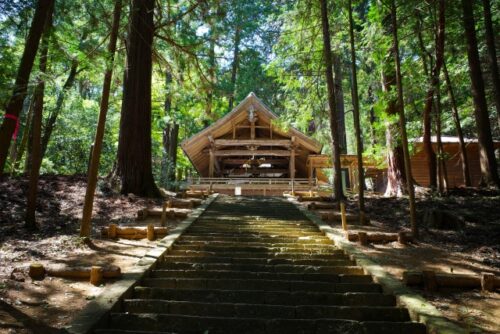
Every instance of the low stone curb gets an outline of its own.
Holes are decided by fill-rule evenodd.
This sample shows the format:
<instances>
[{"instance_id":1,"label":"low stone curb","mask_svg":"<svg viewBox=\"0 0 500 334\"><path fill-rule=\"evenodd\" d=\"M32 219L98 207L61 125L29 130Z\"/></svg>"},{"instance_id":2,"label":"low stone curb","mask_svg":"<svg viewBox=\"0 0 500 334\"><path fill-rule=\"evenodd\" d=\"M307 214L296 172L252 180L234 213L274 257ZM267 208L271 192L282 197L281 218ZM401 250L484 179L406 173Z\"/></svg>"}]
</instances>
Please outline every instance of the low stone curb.
<instances>
[{"instance_id":1,"label":"low stone curb","mask_svg":"<svg viewBox=\"0 0 500 334\"><path fill-rule=\"evenodd\" d=\"M375 281L380 284L385 292L396 296L398 304L407 308L413 320L423 323L427 326L427 332L431 334L468 334L469 332L449 320L435 307L431 304L422 296L406 286L399 280L391 274L384 270L383 266L379 264L353 244L345 240L343 233L338 231L323 221L313 213L297 203L293 200L289 200L308 218L317 225L319 229L341 249L349 256L356 261L357 265L361 266L366 273L372 275Z\"/></svg>"},{"instance_id":2,"label":"low stone curb","mask_svg":"<svg viewBox=\"0 0 500 334\"><path fill-rule=\"evenodd\" d=\"M170 248L173 244L183 233L208 207L213 201L217 198L218 194L213 194L201 205L193 210L189 216L180 223L165 237L156 243L156 247L147 252L136 264L125 272L120 280L114 283L107 288L85 307L65 329L67 333L76 334L85 334L90 333L100 325L104 325L107 319L106 315L111 311L119 309L121 300L131 295L136 284L150 272L155 267L157 260L161 258Z\"/></svg>"}]
</instances>

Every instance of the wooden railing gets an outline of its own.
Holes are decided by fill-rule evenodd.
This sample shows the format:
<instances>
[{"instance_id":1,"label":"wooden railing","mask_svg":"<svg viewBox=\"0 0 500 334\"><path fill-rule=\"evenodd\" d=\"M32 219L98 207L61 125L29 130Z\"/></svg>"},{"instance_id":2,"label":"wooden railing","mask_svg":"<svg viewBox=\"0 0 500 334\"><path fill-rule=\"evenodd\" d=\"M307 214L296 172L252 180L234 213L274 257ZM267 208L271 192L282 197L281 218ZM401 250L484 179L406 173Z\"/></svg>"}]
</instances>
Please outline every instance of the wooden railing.
<instances>
[{"instance_id":1,"label":"wooden railing","mask_svg":"<svg viewBox=\"0 0 500 334\"><path fill-rule=\"evenodd\" d=\"M265 185L302 186L315 186L315 180L313 180L311 185L308 178L295 178L294 179L288 178L207 178L201 177L199 178L188 178L188 184L191 185Z\"/></svg>"}]
</instances>

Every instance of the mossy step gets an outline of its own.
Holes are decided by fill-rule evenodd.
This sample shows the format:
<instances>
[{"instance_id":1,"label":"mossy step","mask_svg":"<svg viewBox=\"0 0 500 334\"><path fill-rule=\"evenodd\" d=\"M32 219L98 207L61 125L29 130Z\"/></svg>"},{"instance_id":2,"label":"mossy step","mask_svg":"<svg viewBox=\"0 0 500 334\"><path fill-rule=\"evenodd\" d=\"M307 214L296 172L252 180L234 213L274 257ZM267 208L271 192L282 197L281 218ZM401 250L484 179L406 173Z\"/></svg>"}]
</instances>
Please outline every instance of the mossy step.
<instances>
[{"instance_id":1,"label":"mossy step","mask_svg":"<svg viewBox=\"0 0 500 334\"><path fill-rule=\"evenodd\" d=\"M189 241L177 241L174 246L197 246L201 248L206 246L215 247L230 247L234 246L241 247L264 247L293 248L301 249L305 250L314 249L337 248L333 244L319 243L314 243L309 244L294 242L260 242L256 241L252 242L236 242L232 241L228 242L209 242L199 241L195 242Z\"/></svg>"},{"instance_id":2,"label":"mossy step","mask_svg":"<svg viewBox=\"0 0 500 334\"><path fill-rule=\"evenodd\" d=\"M257 294L252 290L245 290L239 289L230 291L226 290L194 289L173 289L138 286L134 288L134 298L145 299L157 299L217 303L247 303L277 305L327 305L350 306L396 306L396 301L395 296L381 293L365 293L361 292L339 293L300 291L263 291Z\"/></svg>"},{"instance_id":3,"label":"mossy step","mask_svg":"<svg viewBox=\"0 0 500 334\"><path fill-rule=\"evenodd\" d=\"M261 253L249 252L216 252L192 250L174 250L169 250L168 255L176 256L199 257L222 257L245 258L265 258L274 259L278 258L285 259L303 260L310 259L321 259L329 260L349 259L342 251L334 250L318 254L314 254L305 250L303 251L298 251L282 253L278 252Z\"/></svg>"},{"instance_id":4,"label":"mossy step","mask_svg":"<svg viewBox=\"0 0 500 334\"><path fill-rule=\"evenodd\" d=\"M302 305L296 306L257 304L235 303L215 303L183 301L173 301L153 299L128 299L124 301L124 311L131 313L159 313L168 314L191 315L215 317L221 316L263 318L314 319L326 318L333 319L342 319L364 321L377 321L382 319L385 321L410 321L408 310L397 307L357 306L346 306Z\"/></svg>"},{"instance_id":5,"label":"mossy step","mask_svg":"<svg viewBox=\"0 0 500 334\"><path fill-rule=\"evenodd\" d=\"M319 231L315 232L299 231L292 232L281 230L277 233L273 233L264 231L242 231L238 232L226 231L227 232L206 230L207 231L190 231L186 232L188 236L211 237L297 237L312 237L310 238L318 237L322 237L325 235Z\"/></svg>"},{"instance_id":6,"label":"mossy step","mask_svg":"<svg viewBox=\"0 0 500 334\"><path fill-rule=\"evenodd\" d=\"M256 258L234 257L193 257L170 255L163 256L163 261L158 264L160 268L165 264L171 262L181 263L183 262L193 264L197 264L218 263L222 264L226 263L237 264L270 265L297 265L320 266L346 266L355 265L354 261L347 258L343 258L334 260L328 259L302 259L280 258Z\"/></svg>"},{"instance_id":7,"label":"mossy step","mask_svg":"<svg viewBox=\"0 0 500 334\"><path fill-rule=\"evenodd\" d=\"M266 265L254 264L228 263L202 263L180 262L163 262L158 264L157 268L160 269L183 270L226 270L239 271L262 272L296 273L318 273L362 275L364 272L362 268L357 266L330 266L293 265L287 264Z\"/></svg>"},{"instance_id":8,"label":"mossy step","mask_svg":"<svg viewBox=\"0 0 500 334\"><path fill-rule=\"evenodd\" d=\"M312 281L336 283L371 283L373 278L369 275L354 275L332 274L321 274L311 273L307 274L299 273L285 273L263 272L232 271L228 270L164 270L160 269L151 271L150 277L155 278L199 278L222 279L260 279L306 281Z\"/></svg>"},{"instance_id":9,"label":"mossy step","mask_svg":"<svg viewBox=\"0 0 500 334\"><path fill-rule=\"evenodd\" d=\"M209 237L205 236L201 237L184 234L176 243L201 242L205 243L224 244L222 243L245 242L245 243L258 242L264 243L271 242L294 243L303 244L332 244L332 241L325 236L305 237L298 238L280 237L237 237Z\"/></svg>"},{"instance_id":10,"label":"mossy step","mask_svg":"<svg viewBox=\"0 0 500 334\"><path fill-rule=\"evenodd\" d=\"M180 333L237 333L241 334L248 333L262 333L269 334L296 333L307 334L328 333L332 334L341 333L380 333L403 334L426 334L426 329L422 324L407 322L363 322L341 319L273 319L216 317L156 314L112 313L110 317L110 327L119 329L160 331L167 329ZM382 333L379 328L383 328Z\"/></svg>"},{"instance_id":11,"label":"mossy step","mask_svg":"<svg viewBox=\"0 0 500 334\"><path fill-rule=\"evenodd\" d=\"M310 291L339 293L354 292L381 292L381 288L379 284L373 283L339 283L319 282L301 281L279 280L253 279L223 279L191 278L146 278L141 281L145 286L154 287L178 289L220 289L227 290L238 289L264 291Z\"/></svg>"},{"instance_id":12,"label":"mossy step","mask_svg":"<svg viewBox=\"0 0 500 334\"><path fill-rule=\"evenodd\" d=\"M332 252L338 251L337 247L333 245L321 245L317 247L313 247L309 248L299 244L295 245L291 243L288 247L276 246L272 244L255 246L242 244L225 245L205 244L179 244L175 243L172 247L173 250L200 250L218 252L243 252L264 253L268 253L301 252L305 251L307 249L309 253L313 254L318 253L326 253L330 254Z\"/></svg>"}]
</instances>

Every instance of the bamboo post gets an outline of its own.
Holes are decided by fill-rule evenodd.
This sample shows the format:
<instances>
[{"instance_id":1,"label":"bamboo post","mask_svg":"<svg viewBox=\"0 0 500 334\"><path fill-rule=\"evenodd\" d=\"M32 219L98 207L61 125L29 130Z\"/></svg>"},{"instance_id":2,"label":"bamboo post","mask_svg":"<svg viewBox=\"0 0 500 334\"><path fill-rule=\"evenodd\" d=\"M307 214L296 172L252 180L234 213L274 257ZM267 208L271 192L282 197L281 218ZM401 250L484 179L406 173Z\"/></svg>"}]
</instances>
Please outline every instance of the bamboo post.
<instances>
[{"instance_id":1,"label":"bamboo post","mask_svg":"<svg viewBox=\"0 0 500 334\"><path fill-rule=\"evenodd\" d=\"M365 246L369 244L368 239L368 234L365 232L358 232L358 240L361 245Z\"/></svg>"},{"instance_id":2,"label":"bamboo post","mask_svg":"<svg viewBox=\"0 0 500 334\"><path fill-rule=\"evenodd\" d=\"M117 225L115 224L109 224L108 233L108 237L111 238L116 238L117 236Z\"/></svg>"},{"instance_id":3,"label":"bamboo post","mask_svg":"<svg viewBox=\"0 0 500 334\"><path fill-rule=\"evenodd\" d=\"M151 241L155 240L155 233L154 226L153 224L149 224L147 227L147 238L150 242Z\"/></svg>"},{"instance_id":4,"label":"bamboo post","mask_svg":"<svg viewBox=\"0 0 500 334\"><path fill-rule=\"evenodd\" d=\"M98 266L92 266L90 272L90 282L91 284L96 286L100 285L103 279L103 272L102 267Z\"/></svg>"},{"instance_id":5,"label":"bamboo post","mask_svg":"<svg viewBox=\"0 0 500 334\"><path fill-rule=\"evenodd\" d=\"M45 269L43 265L39 263L31 263L29 269L29 276L34 280L41 280L44 278L45 274Z\"/></svg>"},{"instance_id":6,"label":"bamboo post","mask_svg":"<svg viewBox=\"0 0 500 334\"><path fill-rule=\"evenodd\" d=\"M347 223L346 213L345 204L342 200L340 203L341 214L342 228L345 232L346 231L348 230Z\"/></svg>"}]
</instances>

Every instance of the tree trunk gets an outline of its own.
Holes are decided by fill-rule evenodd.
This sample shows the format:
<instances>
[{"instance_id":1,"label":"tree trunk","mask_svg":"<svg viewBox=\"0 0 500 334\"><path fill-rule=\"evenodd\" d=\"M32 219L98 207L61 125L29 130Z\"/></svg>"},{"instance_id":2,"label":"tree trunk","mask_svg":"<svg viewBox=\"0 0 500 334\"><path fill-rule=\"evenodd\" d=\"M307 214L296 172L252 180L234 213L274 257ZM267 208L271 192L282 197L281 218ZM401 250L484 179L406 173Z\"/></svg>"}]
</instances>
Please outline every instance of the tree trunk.
<instances>
[{"instance_id":1,"label":"tree trunk","mask_svg":"<svg viewBox=\"0 0 500 334\"><path fill-rule=\"evenodd\" d=\"M33 130L32 153L32 167L30 171L29 186L27 200L27 207L25 220L25 224L28 229L37 229L36 220L37 192L40 168L42 160L41 151L41 130L43 114L44 102L45 79L47 68L47 59L49 44L49 38L52 22L52 18L53 8L51 8L45 21L43 36L41 44L41 50L39 60L39 75L37 79L37 85L35 89L34 100Z\"/></svg>"},{"instance_id":2,"label":"tree trunk","mask_svg":"<svg viewBox=\"0 0 500 334\"><path fill-rule=\"evenodd\" d=\"M459 141L460 158L462 167L462 171L464 182L465 187L471 187L471 181L469 169L469 165L467 157L467 152L462 129L458 110L456 101L455 96L447 68L446 63L447 62L443 62L443 70L445 78L448 94L450 100L452 112L453 119L455 124Z\"/></svg>"},{"instance_id":3,"label":"tree trunk","mask_svg":"<svg viewBox=\"0 0 500 334\"><path fill-rule=\"evenodd\" d=\"M334 199L339 200L339 201L344 199L341 176L340 146L338 128L338 120L334 81L332 63L332 54L331 47L327 5L326 0L319 0L321 8L322 34L323 34L323 47L325 67L325 72L328 94L329 113L330 123L330 128L332 140L333 175L333 190Z\"/></svg>"},{"instance_id":4,"label":"tree trunk","mask_svg":"<svg viewBox=\"0 0 500 334\"><path fill-rule=\"evenodd\" d=\"M91 152L90 167L88 173L88 180L81 223L80 232L80 237L89 237L91 233L91 222L94 196L98 177L98 172L100 161L100 157L105 128L106 117L109 104L109 99L112 77L115 51L118 34L121 13L122 1L118 0L115 3L113 14L113 20L108 49L106 69L103 82L103 88L100 106L100 110L95 138Z\"/></svg>"},{"instance_id":5,"label":"tree trunk","mask_svg":"<svg viewBox=\"0 0 500 334\"><path fill-rule=\"evenodd\" d=\"M28 141L33 115L34 103L34 95L31 99L30 103L22 136L16 155L15 159L12 163L12 173L14 173L19 167L20 162L22 159L25 152Z\"/></svg>"},{"instance_id":6,"label":"tree trunk","mask_svg":"<svg viewBox=\"0 0 500 334\"><path fill-rule=\"evenodd\" d=\"M433 67L430 74L429 87L427 91L423 115L423 124L424 130L423 141L424 151L427 157L429 178L431 188L436 188L437 184L437 159L432 144L431 136L432 128L432 122L431 111L434 104L434 96L438 88L439 77L444 57L445 29L445 0L439 0L439 2L437 30L435 34L435 59Z\"/></svg>"},{"instance_id":7,"label":"tree trunk","mask_svg":"<svg viewBox=\"0 0 500 334\"><path fill-rule=\"evenodd\" d=\"M343 92L342 81L343 81L342 64L340 56L334 52L333 55L334 81L335 85L334 89L335 93L337 109L336 110L338 118L339 144L341 154L347 154L346 126L345 128L345 109Z\"/></svg>"},{"instance_id":8,"label":"tree trunk","mask_svg":"<svg viewBox=\"0 0 500 334\"><path fill-rule=\"evenodd\" d=\"M169 141L171 129L170 128L170 123L167 123L163 129L162 138L162 150L161 173L160 179L161 181L161 185L166 188L168 187L168 179L169 157ZM165 102L164 107L165 117L170 118L172 103L172 96L170 91L172 82L172 76L171 71L167 70L165 79L166 91Z\"/></svg>"},{"instance_id":9,"label":"tree trunk","mask_svg":"<svg viewBox=\"0 0 500 334\"><path fill-rule=\"evenodd\" d=\"M362 137L360 125L359 97L358 92L358 87L356 63L356 55L354 31L354 27L352 9L352 0L349 0L348 4L349 22L350 47L351 55L352 90L353 112L354 125L356 140L358 170L358 205L360 212L365 212L364 197L364 174L362 153L363 149Z\"/></svg>"},{"instance_id":10,"label":"tree trunk","mask_svg":"<svg viewBox=\"0 0 500 334\"><path fill-rule=\"evenodd\" d=\"M494 98L497 114L497 119L499 128L500 130L500 75L498 67L497 60L495 41L495 34L492 22L491 13L491 7L490 0L482 0L483 4L484 18L485 30L485 34L491 75L493 86Z\"/></svg>"},{"instance_id":11,"label":"tree trunk","mask_svg":"<svg viewBox=\"0 0 500 334\"><path fill-rule=\"evenodd\" d=\"M126 194L131 193L141 196L159 196L159 191L155 184L152 172L151 133L151 90L152 68L152 46L154 30L153 20L155 0L131 0L131 13L128 36L127 55L127 66L124 76L123 94L118 151L118 163L117 174L121 180L121 193Z\"/></svg>"},{"instance_id":12,"label":"tree trunk","mask_svg":"<svg viewBox=\"0 0 500 334\"><path fill-rule=\"evenodd\" d=\"M443 144L442 141L442 127L441 122L442 108L441 99L440 84L438 83L435 94L436 94L435 105L436 127L436 131L437 157L437 162L438 188L441 195L448 190L448 181L446 163Z\"/></svg>"},{"instance_id":13,"label":"tree trunk","mask_svg":"<svg viewBox=\"0 0 500 334\"><path fill-rule=\"evenodd\" d=\"M393 40L393 47L396 71L397 100L398 104L400 132L404 157L404 164L407 190L409 198L410 218L411 228L414 238L418 238L419 232L416 218L415 197L412 174L406 127L406 121L404 107L403 90L401 70L399 51L398 29L396 5L395 0L391 0L391 7L392 30Z\"/></svg>"},{"instance_id":14,"label":"tree trunk","mask_svg":"<svg viewBox=\"0 0 500 334\"><path fill-rule=\"evenodd\" d=\"M385 134L387 154L387 184L385 194L386 197L399 197L407 193L405 186L406 180L404 169L403 150L399 138L399 126L398 122L386 121L386 129ZM382 89L387 97L389 98L385 112L391 119L396 115L398 115L397 102L392 96L394 96L393 92L396 87L396 76L394 63L395 55L395 49L391 47L388 51L384 61L381 75L382 85ZM385 18L383 19L385 32L388 36L392 36L395 28L391 23L391 15L384 12Z\"/></svg>"},{"instance_id":15,"label":"tree trunk","mask_svg":"<svg viewBox=\"0 0 500 334\"><path fill-rule=\"evenodd\" d=\"M462 0L463 18L463 22L467 44L467 50L472 93L474 104L474 111L477 127L480 158L481 176L480 186L489 186L500 187L500 184L495 157L490 124L485 93L484 83L481 70L477 42L472 2L468 0Z\"/></svg>"},{"instance_id":16,"label":"tree trunk","mask_svg":"<svg viewBox=\"0 0 500 334\"><path fill-rule=\"evenodd\" d=\"M179 124L175 123L173 123L173 125L171 129L169 141L169 150L168 148L169 155L169 159L168 180L170 185L170 187L175 180L175 177L177 157L177 146L178 142Z\"/></svg>"},{"instance_id":17,"label":"tree trunk","mask_svg":"<svg viewBox=\"0 0 500 334\"><path fill-rule=\"evenodd\" d=\"M241 35L241 29L238 25L235 31L234 46L233 61L232 65L231 80L231 90L229 98L229 104L228 111L231 111L233 108L234 101L236 93L236 84L237 74L239 67L239 51Z\"/></svg>"},{"instance_id":18,"label":"tree trunk","mask_svg":"<svg viewBox=\"0 0 500 334\"><path fill-rule=\"evenodd\" d=\"M74 84L77 72L78 64L78 60L73 60L71 65L70 71L61 91L58 94L56 101L56 105L54 109L50 114L44 126L44 130L41 142L41 152L42 158L44 157L48 146L49 141L53 131L57 118L60 113L62 109L65 97L67 92Z\"/></svg>"},{"instance_id":19,"label":"tree trunk","mask_svg":"<svg viewBox=\"0 0 500 334\"><path fill-rule=\"evenodd\" d=\"M47 18L52 14L53 8L54 0L38 0L34 16L25 45L25 46L18 70L13 93L7 105L4 119L0 128L0 177L2 176L4 169L10 145L10 142L18 123L18 118L26 95L29 78L38 49L41 37Z\"/></svg>"},{"instance_id":20,"label":"tree trunk","mask_svg":"<svg viewBox=\"0 0 500 334\"><path fill-rule=\"evenodd\" d=\"M375 115L374 105L375 103L373 95L373 90L371 84L368 88L368 100L370 103L369 118L370 128L370 132L371 146L373 147L378 143L375 128L375 124L377 120L376 116Z\"/></svg>"}]
</instances>

